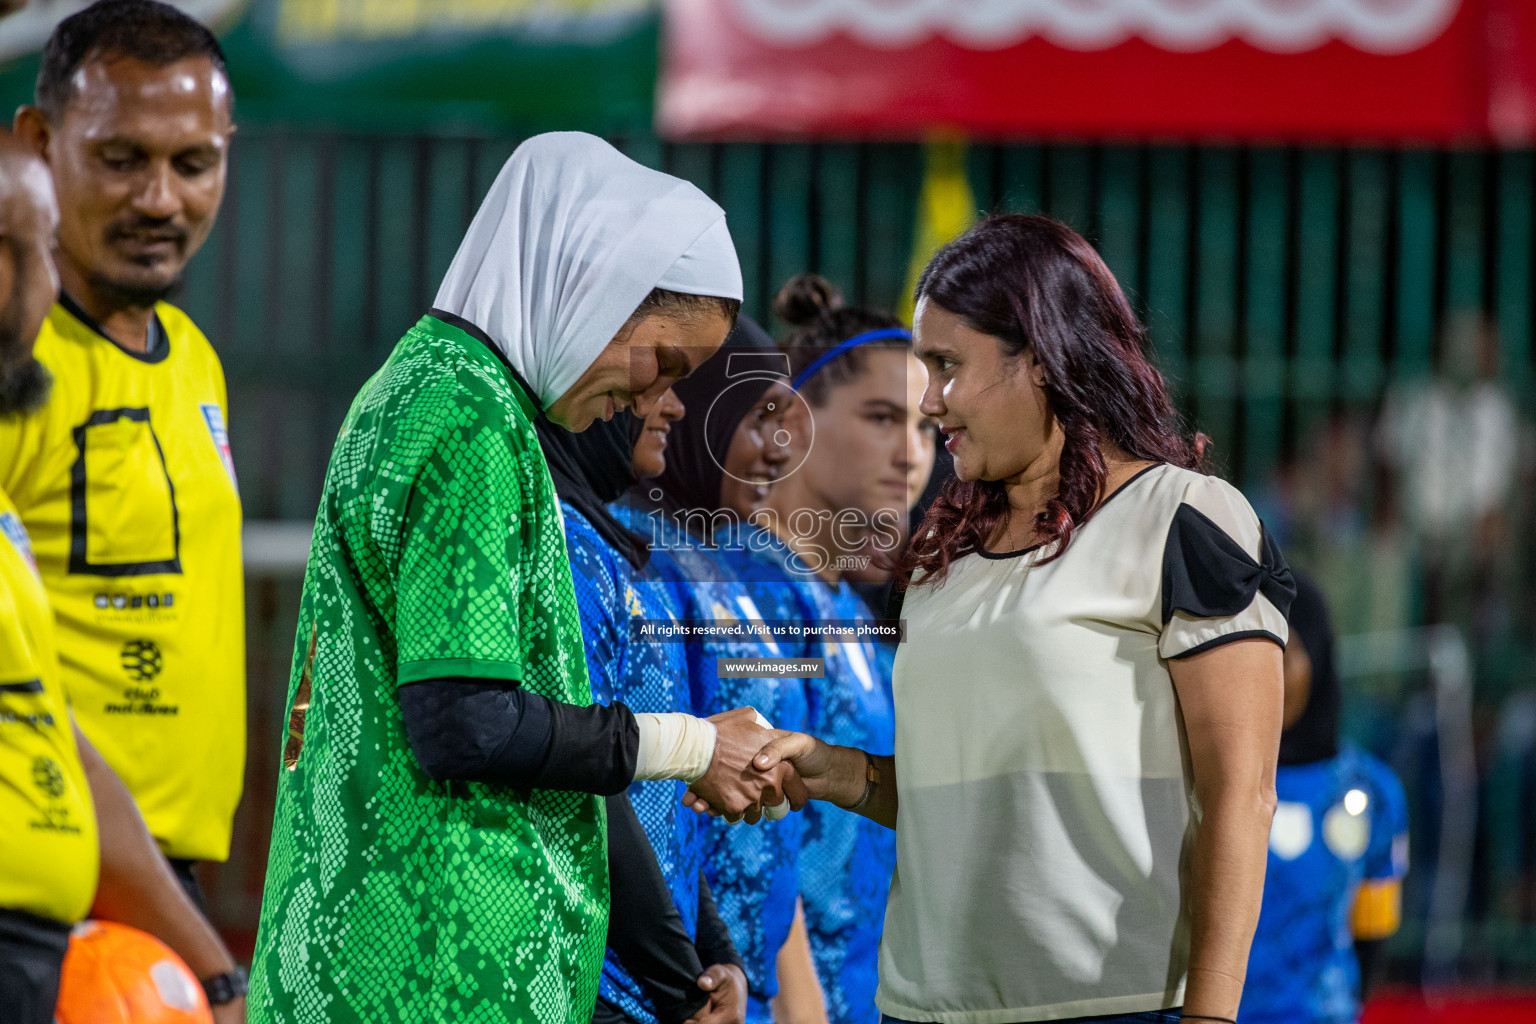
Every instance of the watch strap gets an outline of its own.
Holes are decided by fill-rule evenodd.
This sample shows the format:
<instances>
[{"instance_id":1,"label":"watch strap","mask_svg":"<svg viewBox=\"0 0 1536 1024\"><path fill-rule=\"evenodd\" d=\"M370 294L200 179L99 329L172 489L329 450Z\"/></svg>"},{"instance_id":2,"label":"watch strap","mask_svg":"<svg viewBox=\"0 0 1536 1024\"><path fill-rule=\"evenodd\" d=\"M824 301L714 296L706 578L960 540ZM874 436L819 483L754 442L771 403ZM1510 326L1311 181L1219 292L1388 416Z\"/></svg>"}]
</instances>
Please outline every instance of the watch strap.
<instances>
[{"instance_id":1,"label":"watch strap","mask_svg":"<svg viewBox=\"0 0 1536 1024\"><path fill-rule=\"evenodd\" d=\"M210 1006L222 1006L246 994L248 990L248 972L243 968L237 966L234 970L202 979L201 983Z\"/></svg>"}]
</instances>

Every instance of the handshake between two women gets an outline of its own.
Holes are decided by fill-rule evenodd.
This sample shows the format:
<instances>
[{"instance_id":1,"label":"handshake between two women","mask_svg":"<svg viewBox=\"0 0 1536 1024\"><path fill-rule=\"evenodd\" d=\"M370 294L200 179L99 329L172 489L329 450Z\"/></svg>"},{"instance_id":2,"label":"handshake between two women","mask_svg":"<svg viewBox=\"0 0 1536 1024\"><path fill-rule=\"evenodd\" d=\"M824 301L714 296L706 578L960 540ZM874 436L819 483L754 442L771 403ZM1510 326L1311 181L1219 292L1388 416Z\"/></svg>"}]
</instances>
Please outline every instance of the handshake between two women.
<instances>
[{"instance_id":1,"label":"handshake between two women","mask_svg":"<svg viewBox=\"0 0 1536 1024\"><path fill-rule=\"evenodd\" d=\"M744 707L709 717L717 732L710 764L703 774L691 782L681 802L697 812L725 818L728 822L756 824L764 818L780 818L791 810L798 811L811 799L830 800L845 807L855 805L864 793L864 753L849 747L835 747L802 733L773 729L754 708Z\"/></svg>"}]
</instances>

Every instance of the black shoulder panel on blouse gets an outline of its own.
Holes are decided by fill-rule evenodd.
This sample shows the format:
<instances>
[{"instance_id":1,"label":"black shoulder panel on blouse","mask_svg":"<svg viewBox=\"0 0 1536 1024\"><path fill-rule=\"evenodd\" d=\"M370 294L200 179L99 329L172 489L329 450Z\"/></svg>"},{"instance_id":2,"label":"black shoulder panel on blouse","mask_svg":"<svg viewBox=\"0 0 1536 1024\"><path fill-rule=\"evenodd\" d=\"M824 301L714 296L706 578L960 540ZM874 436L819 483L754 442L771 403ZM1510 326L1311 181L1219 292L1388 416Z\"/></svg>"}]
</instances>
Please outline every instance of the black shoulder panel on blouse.
<instances>
[{"instance_id":1,"label":"black shoulder panel on blouse","mask_svg":"<svg viewBox=\"0 0 1536 1024\"><path fill-rule=\"evenodd\" d=\"M1170 525L1165 546L1162 573L1162 621L1166 625L1177 611L1198 618L1228 617L1244 611L1260 591L1286 617L1297 589L1288 563L1260 522L1262 563L1254 561L1241 546L1199 510L1186 503L1179 506Z\"/></svg>"}]
</instances>

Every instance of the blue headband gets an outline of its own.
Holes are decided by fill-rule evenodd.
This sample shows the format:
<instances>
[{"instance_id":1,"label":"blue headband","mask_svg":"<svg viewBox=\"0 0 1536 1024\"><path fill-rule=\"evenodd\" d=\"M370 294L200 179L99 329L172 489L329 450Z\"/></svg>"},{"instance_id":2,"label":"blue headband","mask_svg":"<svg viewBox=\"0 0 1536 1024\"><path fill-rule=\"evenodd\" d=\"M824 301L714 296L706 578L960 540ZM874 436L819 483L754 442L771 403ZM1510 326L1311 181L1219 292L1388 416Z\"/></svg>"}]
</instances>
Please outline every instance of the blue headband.
<instances>
[{"instance_id":1,"label":"blue headband","mask_svg":"<svg viewBox=\"0 0 1536 1024\"><path fill-rule=\"evenodd\" d=\"M912 341L912 334L906 329L899 326L874 330L857 335L842 342L825 352L796 375L789 384L797 392L805 382L827 364L852 349L871 342L890 339L900 339L908 342Z\"/></svg>"}]
</instances>

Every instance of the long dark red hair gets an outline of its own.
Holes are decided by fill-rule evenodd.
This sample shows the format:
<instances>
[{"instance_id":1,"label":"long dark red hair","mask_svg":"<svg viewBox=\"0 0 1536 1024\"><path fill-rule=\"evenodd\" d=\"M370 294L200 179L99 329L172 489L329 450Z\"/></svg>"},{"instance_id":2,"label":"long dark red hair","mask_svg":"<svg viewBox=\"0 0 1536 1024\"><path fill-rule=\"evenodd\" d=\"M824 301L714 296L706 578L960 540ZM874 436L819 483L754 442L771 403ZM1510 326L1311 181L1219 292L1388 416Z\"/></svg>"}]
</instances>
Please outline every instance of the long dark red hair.
<instances>
[{"instance_id":1,"label":"long dark red hair","mask_svg":"<svg viewBox=\"0 0 1536 1024\"><path fill-rule=\"evenodd\" d=\"M1059 490L1035 519L1035 533L1060 556L1075 529L1086 523L1101 499L1107 472L1101 450L1111 444L1132 458L1199 468L1207 439L1188 432L1171 404L1163 378L1148 359L1146 333L1101 257L1086 240L1064 224L1042 216L1000 215L986 219L943 248L930 261L918 281L917 295L964 319L971 328L995 337L1009 356L1031 350L1045 372L1045 397L1066 438L1059 462ZM1009 512L1002 482L952 480L933 502L898 565L905 578L922 569L921 583L941 580L954 560L984 547Z\"/></svg>"}]
</instances>

